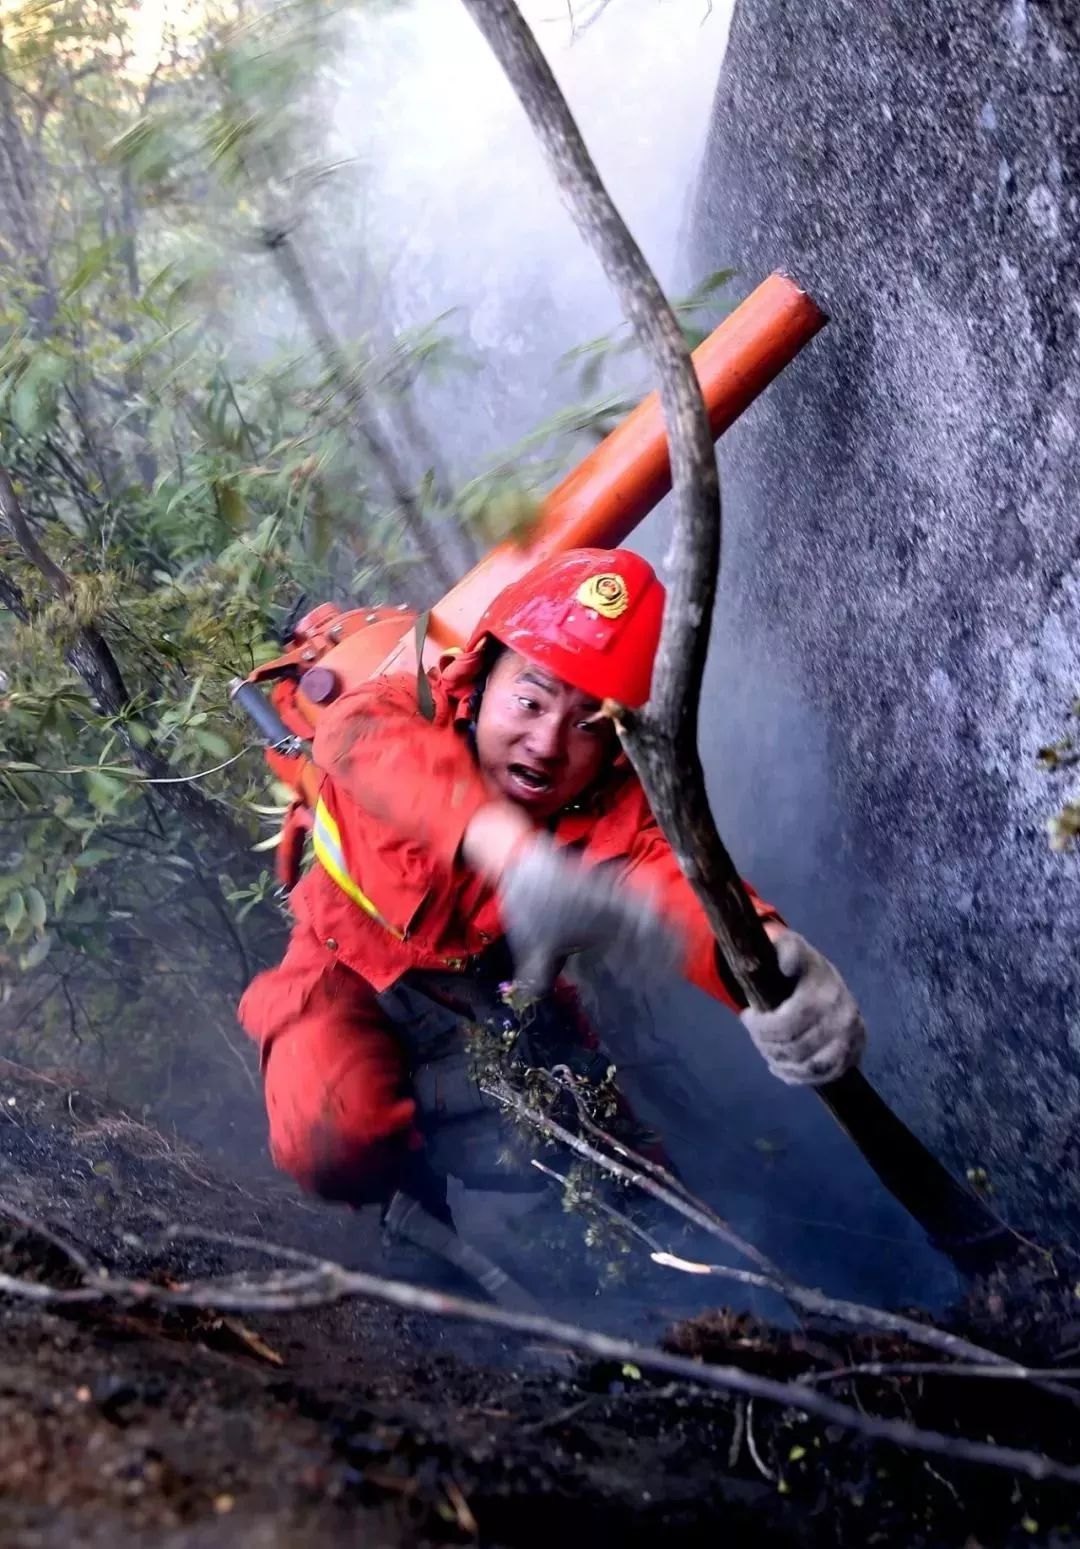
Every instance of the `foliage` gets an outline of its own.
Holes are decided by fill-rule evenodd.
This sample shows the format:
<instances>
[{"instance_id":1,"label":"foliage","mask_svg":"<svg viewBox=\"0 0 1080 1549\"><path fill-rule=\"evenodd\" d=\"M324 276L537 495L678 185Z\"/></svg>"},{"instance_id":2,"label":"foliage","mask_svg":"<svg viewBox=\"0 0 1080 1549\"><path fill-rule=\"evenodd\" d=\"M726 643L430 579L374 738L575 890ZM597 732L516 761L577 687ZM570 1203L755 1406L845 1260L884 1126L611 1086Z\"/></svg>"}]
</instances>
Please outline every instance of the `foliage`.
<instances>
[{"instance_id":1,"label":"foliage","mask_svg":"<svg viewBox=\"0 0 1080 1549\"><path fill-rule=\"evenodd\" d=\"M187 777L254 839L274 829L262 763L227 704L226 681L276 651L274 622L302 592L392 597L424 567L398 527L383 477L350 433L350 406L267 256L284 220L310 219L324 183L313 109L342 7L304 0L249 15L243 4L206 6L197 30L165 32L157 60L139 65L132 50L132 6L68 1L8 7L0 24L0 455L37 541L70 581L70 595L56 597L13 532L0 531L0 572L10 613L0 616L4 661L0 818L7 841L0 855L0 968L22 1045L45 1033L54 1010L77 1045L98 1027L106 1072L129 1071L140 1028L160 1029L169 976L178 978L177 1036L187 1035L193 995L235 997L239 978L275 946L265 938L273 888L262 854L223 853L170 807L171 780ZM354 338L339 346L352 389L388 396L442 359L437 328L379 351L358 319ZM118 715L97 705L66 659L82 628L103 636L122 676L126 698ZM132 747L157 755L164 773L152 784L127 756Z\"/></svg>"}]
</instances>

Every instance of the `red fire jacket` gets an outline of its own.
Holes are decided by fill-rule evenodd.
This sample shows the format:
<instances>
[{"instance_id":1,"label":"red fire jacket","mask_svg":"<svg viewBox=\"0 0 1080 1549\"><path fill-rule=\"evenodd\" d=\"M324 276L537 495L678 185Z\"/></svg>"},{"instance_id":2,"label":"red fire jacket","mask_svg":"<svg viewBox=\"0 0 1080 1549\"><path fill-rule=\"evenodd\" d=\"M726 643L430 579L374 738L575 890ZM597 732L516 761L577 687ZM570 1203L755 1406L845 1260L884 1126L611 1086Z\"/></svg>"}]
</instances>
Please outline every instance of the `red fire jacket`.
<instances>
[{"instance_id":1,"label":"red fire jacket","mask_svg":"<svg viewBox=\"0 0 1080 1549\"><path fill-rule=\"evenodd\" d=\"M321 804L348 879L361 890L375 915L364 911L321 864L316 864L292 892L293 910L320 938L329 954L382 991L411 969L459 968L503 934L494 890L466 866L460 854L464 830L480 807L490 800L467 739L468 702L479 663L476 654L449 660L429 675L435 707L431 721L420 714L415 683L408 676L378 679L346 694L323 713L313 742L313 760L326 773ZM729 1006L733 1003L716 966L715 941L707 919L651 813L640 783L622 758L600 790L559 819L552 833L557 845L574 846L584 864L618 863L628 884L648 890L685 941L684 976ZM776 912L750 892L759 913L764 919L778 919Z\"/></svg>"}]
</instances>

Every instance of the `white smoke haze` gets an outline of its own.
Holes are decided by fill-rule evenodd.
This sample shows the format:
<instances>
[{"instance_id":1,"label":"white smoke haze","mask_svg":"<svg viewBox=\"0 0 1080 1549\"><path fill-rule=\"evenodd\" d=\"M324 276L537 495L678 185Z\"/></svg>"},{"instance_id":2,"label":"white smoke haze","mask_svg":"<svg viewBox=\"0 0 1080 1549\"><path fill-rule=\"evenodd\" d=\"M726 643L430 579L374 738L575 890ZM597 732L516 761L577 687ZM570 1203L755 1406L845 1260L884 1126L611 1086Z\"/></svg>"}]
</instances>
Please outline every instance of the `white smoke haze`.
<instances>
[{"instance_id":1,"label":"white smoke haze","mask_svg":"<svg viewBox=\"0 0 1080 1549\"><path fill-rule=\"evenodd\" d=\"M363 238L382 269L387 303L397 326L416 327L453 308L469 349L484 360L485 372L440 399L439 438L459 471L530 430L551 398L554 367L562 352L617 325L619 310L599 267L567 215L520 106L481 36L457 0L420 0L404 9L354 21L355 43L333 111L334 155L358 157L364 167ZM597 17L583 32L572 30L570 8L554 0L530 0L522 7L542 44L610 190L665 285L680 283L681 238L727 35L729 5L706 8L697 0L613 0L600 16L594 8L574 6L579 18Z\"/></svg>"},{"instance_id":2,"label":"white smoke haze","mask_svg":"<svg viewBox=\"0 0 1080 1549\"><path fill-rule=\"evenodd\" d=\"M362 162L363 203L352 229L378 267L384 305L395 327L416 327L449 310L480 370L422 398L432 431L459 479L576 397L574 380L557 369L562 353L621 322L616 298L564 208L526 119L482 38L456 0L419 0L408 8L354 21L355 40L332 111L333 154ZM640 1038L641 1068L624 1076L634 1102L657 1119L689 1181L793 1271L852 1294L933 1302L953 1288L954 1276L925 1246L917 1226L890 1200L817 1102L770 1079L731 1016L685 985L671 985ZM731 19L731 5L688 0L614 0L605 8L527 0L523 5L609 189L669 294L683 294L700 278L686 262L688 219ZM840 816L830 802L829 754L822 727L795 682L779 678L766 660L733 682L724 643L733 610L722 587L702 716L702 741L717 818L737 860L768 897L804 905L795 923L851 971L843 956L844 914L854 901L815 893L817 848L837 842ZM756 774L765 762L789 770L788 798L766 815L755 804ZM632 541L659 564L669 512L661 507ZM728 510L724 536L731 552L754 539ZM717 251L714 265L739 267L739 253ZM749 273L740 278L739 294L765 276Z\"/></svg>"},{"instance_id":3,"label":"white smoke haze","mask_svg":"<svg viewBox=\"0 0 1080 1549\"><path fill-rule=\"evenodd\" d=\"M558 367L564 352L621 324L618 302L564 207L521 108L459 0L415 0L415 4L356 11L344 20L342 55L327 65L319 154L331 171L294 235L342 338L425 327L441 314L475 367L422 386L417 401L425 427L459 484L549 416L581 398L574 376ZM634 1049L621 1063L628 1095L664 1134L688 1181L795 1274L853 1297L933 1302L955 1282L813 1098L772 1081L733 1017L687 986L672 983L638 1025L633 986L625 986L629 1006L604 1008ZM731 5L694 0L612 0L605 6L526 0L523 4L606 183L669 295L684 295L701 277L687 262L689 220L731 17ZM816 881L819 854L840 841L826 735L800 684L759 653L749 668L738 646L738 557L756 537L738 509L725 509L725 564L702 710L702 748L720 829L744 873L859 984L859 967L845 957L845 921L857 903L846 893L823 896ZM230 316L241 355L308 349L309 341L267 259L259 257L257 296L238 285ZM670 511L661 507L632 541L659 564ZM461 1227L483 1241L484 1200L455 1200ZM762 812L758 796L765 767L782 788L784 799ZM718 246L709 267L740 267L740 254ZM732 301L765 276L747 272L732 289Z\"/></svg>"}]
</instances>

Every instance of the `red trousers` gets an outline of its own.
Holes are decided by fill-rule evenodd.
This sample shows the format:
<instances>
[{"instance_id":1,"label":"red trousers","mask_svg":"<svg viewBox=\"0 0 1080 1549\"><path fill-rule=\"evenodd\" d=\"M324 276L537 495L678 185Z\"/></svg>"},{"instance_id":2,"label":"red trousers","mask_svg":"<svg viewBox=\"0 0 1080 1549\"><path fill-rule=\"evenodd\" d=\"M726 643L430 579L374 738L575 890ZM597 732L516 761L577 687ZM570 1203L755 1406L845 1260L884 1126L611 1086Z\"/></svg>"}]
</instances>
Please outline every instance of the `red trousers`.
<instances>
[{"instance_id":1,"label":"red trousers","mask_svg":"<svg viewBox=\"0 0 1080 1549\"><path fill-rule=\"evenodd\" d=\"M273 1161L306 1188L322 1196L358 1204L378 1202L388 1195L407 1153L421 1144L414 1127L415 1104L409 1095L406 1062L399 1039L366 980L335 962L309 926L296 924L282 963L256 977L242 998L238 1013L243 1028L260 1046Z\"/></svg>"},{"instance_id":2,"label":"red trousers","mask_svg":"<svg viewBox=\"0 0 1080 1549\"><path fill-rule=\"evenodd\" d=\"M514 1149L515 1130L504 1130L497 1104L485 1104L464 1067L469 1063L463 1045L455 1061L434 1064L409 1043L409 1032L393 1020L365 979L335 961L313 930L302 922L295 926L283 962L254 979L238 1007L241 1024L260 1046L273 1161L308 1190L323 1197L359 1205L386 1201L405 1172L429 1152L437 1174L448 1171L488 1189L517 1188L505 1152ZM579 1056L606 1069L595 1034L583 1014L573 988L560 981L549 1002L555 1039L538 1061L556 1063ZM657 1137L637 1120L628 1104L617 1092L612 1127L634 1150L670 1166ZM422 1113L411 1091L415 1078L420 1080ZM535 1171L524 1167L529 1187L537 1187Z\"/></svg>"}]
</instances>

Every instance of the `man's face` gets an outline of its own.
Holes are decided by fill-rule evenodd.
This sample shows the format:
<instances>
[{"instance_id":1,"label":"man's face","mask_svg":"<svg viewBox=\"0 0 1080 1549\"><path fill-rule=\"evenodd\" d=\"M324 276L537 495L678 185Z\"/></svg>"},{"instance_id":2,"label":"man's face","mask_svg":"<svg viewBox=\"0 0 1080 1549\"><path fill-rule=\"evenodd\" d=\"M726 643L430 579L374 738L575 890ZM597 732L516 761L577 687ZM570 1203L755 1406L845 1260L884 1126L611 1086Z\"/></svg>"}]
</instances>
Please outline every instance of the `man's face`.
<instances>
[{"instance_id":1,"label":"man's face","mask_svg":"<svg viewBox=\"0 0 1080 1549\"><path fill-rule=\"evenodd\" d=\"M497 660L485 688L476 727L477 755L482 774L492 791L517 803L538 819L549 818L580 795L598 777L612 744L615 730L608 719L599 715L600 703L507 649Z\"/></svg>"}]
</instances>

